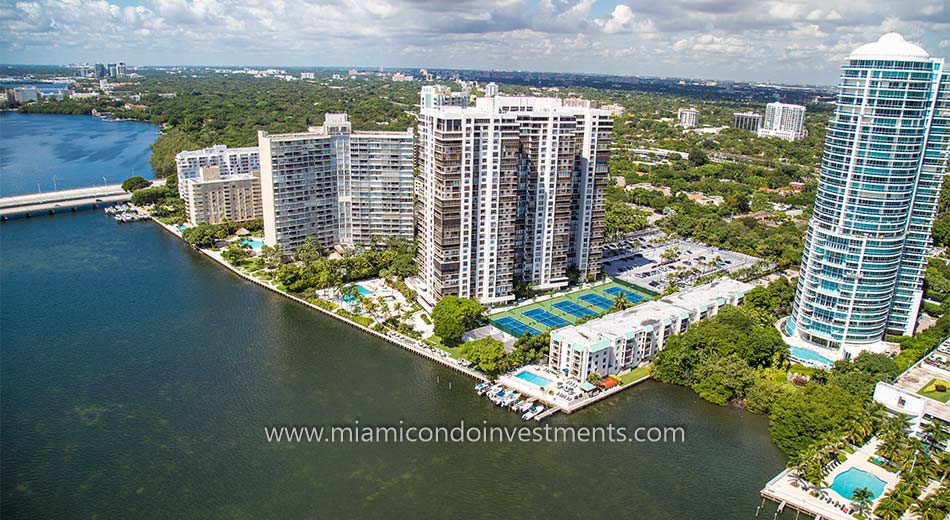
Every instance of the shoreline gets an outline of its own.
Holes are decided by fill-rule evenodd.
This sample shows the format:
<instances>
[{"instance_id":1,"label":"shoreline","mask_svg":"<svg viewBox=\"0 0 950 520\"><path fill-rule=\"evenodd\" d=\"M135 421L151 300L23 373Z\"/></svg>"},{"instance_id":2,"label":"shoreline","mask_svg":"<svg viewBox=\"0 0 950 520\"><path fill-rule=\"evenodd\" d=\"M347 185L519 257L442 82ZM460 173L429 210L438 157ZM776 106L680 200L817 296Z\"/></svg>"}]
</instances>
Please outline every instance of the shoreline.
<instances>
[{"instance_id":1,"label":"shoreline","mask_svg":"<svg viewBox=\"0 0 950 520\"><path fill-rule=\"evenodd\" d=\"M356 322L331 310L319 306L281 290L274 285L242 272L213 252L201 248L191 247L198 252L245 280L319 312L326 316L340 321L363 332L369 333L377 338L402 348L407 351L417 355L480 381L497 381L476 370L453 363L454 358L437 356L422 347L424 341L410 339L391 331L385 334ZM650 379L652 377L648 374L641 378L603 391L587 398L565 405L544 401L551 407L546 411L533 420L538 421L560 412L569 415ZM185 241L175 226L165 224L150 214L149 220L180 240Z\"/></svg>"},{"instance_id":2,"label":"shoreline","mask_svg":"<svg viewBox=\"0 0 950 520\"><path fill-rule=\"evenodd\" d=\"M322 308L296 296L280 290L275 286L242 272L218 256L204 249L192 247L197 252L212 260L243 279L310 308L318 311L324 315L333 318L394 345L438 363L480 381L489 381L488 377L478 371L452 363L449 359L441 358L417 346L401 336L397 338L379 332L327 309ZM153 222L180 240L184 241L181 235L173 226L162 223L152 215L148 219ZM416 343L422 343L421 339Z\"/></svg>"}]
</instances>

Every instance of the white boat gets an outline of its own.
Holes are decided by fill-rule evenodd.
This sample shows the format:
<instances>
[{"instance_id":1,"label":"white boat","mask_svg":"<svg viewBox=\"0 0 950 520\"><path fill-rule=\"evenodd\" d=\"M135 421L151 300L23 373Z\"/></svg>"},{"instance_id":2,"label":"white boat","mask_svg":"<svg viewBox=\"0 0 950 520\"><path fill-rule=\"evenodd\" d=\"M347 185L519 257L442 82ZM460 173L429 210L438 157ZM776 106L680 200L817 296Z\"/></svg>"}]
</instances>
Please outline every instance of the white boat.
<instances>
[{"instance_id":1,"label":"white boat","mask_svg":"<svg viewBox=\"0 0 950 520\"><path fill-rule=\"evenodd\" d=\"M520 400L517 400L512 403L511 403L509 407L513 410L515 410L519 408L520 406L524 401Z\"/></svg>"},{"instance_id":2,"label":"white boat","mask_svg":"<svg viewBox=\"0 0 950 520\"><path fill-rule=\"evenodd\" d=\"M531 409L534 405L536 401L533 399L526 399L520 406L516 408L517 411L522 412L526 412Z\"/></svg>"},{"instance_id":3,"label":"white boat","mask_svg":"<svg viewBox=\"0 0 950 520\"><path fill-rule=\"evenodd\" d=\"M545 409L545 407L541 405L536 405L527 412L523 414L522 419L526 421L530 420L542 413Z\"/></svg>"},{"instance_id":4,"label":"white boat","mask_svg":"<svg viewBox=\"0 0 950 520\"><path fill-rule=\"evenodd\" d=\"M520 398L521 394L516 391L505 396L505 398L501 401L500 406L504 407L508 406L515 401Z\"/></svg>"}]
</instances>

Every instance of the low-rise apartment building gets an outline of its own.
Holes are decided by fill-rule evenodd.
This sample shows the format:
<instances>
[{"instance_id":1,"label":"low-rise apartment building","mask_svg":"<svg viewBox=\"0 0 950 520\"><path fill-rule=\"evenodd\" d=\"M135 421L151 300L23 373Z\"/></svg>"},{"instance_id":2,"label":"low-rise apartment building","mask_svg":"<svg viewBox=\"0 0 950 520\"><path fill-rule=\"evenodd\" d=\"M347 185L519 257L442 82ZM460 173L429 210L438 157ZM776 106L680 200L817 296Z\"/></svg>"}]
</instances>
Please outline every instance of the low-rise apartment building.
<instances>
[{"instance_id":1,"label":"low-rise apartment building","mask_svg":"<svg viewBox=\"0 0 950 520\"><path fill-rule=\"evenodd\" d=\"M549 366L568 377L584 382L594 372L602 377L634 368L653 359L663 349L668 336L685 332L690 325L716 315L722 306L739 304L753 285L725 278L602 317L580 325L574 325L551 331L550 338Z\"/></svg>"}]
</instances>

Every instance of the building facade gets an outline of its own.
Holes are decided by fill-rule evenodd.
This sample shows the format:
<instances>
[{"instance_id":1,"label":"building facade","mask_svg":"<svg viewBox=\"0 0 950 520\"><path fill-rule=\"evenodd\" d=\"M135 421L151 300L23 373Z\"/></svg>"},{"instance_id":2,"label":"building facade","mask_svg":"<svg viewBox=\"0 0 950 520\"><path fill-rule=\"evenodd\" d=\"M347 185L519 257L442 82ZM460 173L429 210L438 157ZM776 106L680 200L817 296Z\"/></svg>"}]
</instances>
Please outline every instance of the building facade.
<instances>
[{"instance_id":1,"label":"building facade","mask_svg":"<svg viewBox=\"0 0 950 520\"><path fill-rule=\"evenodd\" d=\"M677 115L680 126L684 128L692 128L699 125L699 111L695 108L680 108Z\"/></svg>"},{"instance_id":2,"label":"building facade","mask_svg":"<svg viewBox=\"0 0 950 520\"><path fill-rule=\"evenodd\" d=\"M278 245L290 252L310 237L327 247L338 244L351 245L366 245L375 237L413 239L413 136L411 130L403 132L354 132L345 114L327 114L323 126L311 128L308 132L284 134L259 133L264 221L264 241L269 245Z\"/></svg>"},{"instance_id":3,"label":"building facade","mask_svg":"<svg viewBox=\"0 0 950 520\"><path fill-rule=\"evenodd\" d=\"M846 358L865 350L882 351L884 334L910 335L915 331L928 252L931 246L931 229L947 160L947 137L950 114L950 78L942 59L930 58L927 52L892 32L854 51L843 68L835 113L829 122L814 213L807 232L796 299L784 329L791 344L815 350L830 360Z\"/></svg>"},{"instance_id":4,"label":"building facade","mask_svg":"<svg viewBox=\"0 0 950 520\"><path fill-rule=\"evenodd\" d=\"M805 126L805 116L806 110L805 106L780 103L769 103L766 107L766 113L758 132L759 137L775 137L792 141L799 140L805 137L806 133Z\"/></svg>"},{"instance_id":5,"label":"building facade","mask_svg":"<svg viewBox=\"0 0 950 520\"><path fill-rule=\"evenodd\" d=\"M260 171L260 155L257 147L230 148L225 145L213 145L215 146L193 151L182 151L176 155L176 167L178 175L178 184L179 194L182 198L187 200L186 181L190 179L199 179L201 167L217 167L222 178L241 175L246 176Z\"/></svg>"},{"instance_id":6,"label":"building facade","mask_svg":"<svg viewBox=\"0 0 950 520\"><path fill-rule=\"evenodd\" d=\"M635 368L645 362L652 360L665 347L665 341L669 336L685 332L690 325L716 315L722 306L739 304L753 285L723 277L709 284L692 288L655 301L645 303L578 325L567 326L550 332L549 367L573 379L585 382L593 372L602 377Z\"/></svg>"},{"instance_id":7,"label":"building facade","mask_svg":"<svg viewBox=\"0 0 950 520\"><path fill-rule=\"evenodd\" d=\"M196 225L204 223L217 224L227 221L236 222L256 219L262 217L262 208L260 172L256 170L250 174L241 174L222 177L218 165L199 168L199 177L188 179L184 182L187 194L186 209L189 224Z\"/></svg>"},{"instance_id":8,"label":"building facade","mask_svg":"<svg viewBox=\"0 0 950 520\"><path fill-rule=\"evenodd\" d=\"M759 131L762 120L762 115L752 112L747 112L745 113L735 113L734 116L733 127L739 129L750 131L755 133Z\"/></svg>"},{"instance_id":9,"label":"building facade","mask_svg":"<svg viewBox=\"0 0 950 520\"><path fill-rule=\"evenodd\" d=\"M422 110L419 117L417 204L418 263L423 286L419 296L430 306L446 295L474 298L490 306L514 300L516 285L530 285L542 291L567 286L571 269L583 277L598 275L603 228L604 205L612 119L607 111L587 107L566 107L556 98L486 96L478 99L475 107L441 107Z\"/></svg>"}]
</instances>

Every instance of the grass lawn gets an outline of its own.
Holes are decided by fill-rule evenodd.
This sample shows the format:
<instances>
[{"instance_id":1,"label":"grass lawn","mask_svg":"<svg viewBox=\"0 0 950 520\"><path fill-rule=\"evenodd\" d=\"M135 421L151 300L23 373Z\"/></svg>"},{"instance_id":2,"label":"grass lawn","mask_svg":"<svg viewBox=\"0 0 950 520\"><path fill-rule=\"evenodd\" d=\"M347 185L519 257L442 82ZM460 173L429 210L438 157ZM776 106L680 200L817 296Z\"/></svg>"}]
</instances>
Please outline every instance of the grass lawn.
<instances>
[{"instance_id":1,"label":"grass lawn","mask_svg":"<svg viewBox=\"0 0 950 520\"><path fill-rule=\"evenodd\" d=\"M440 337L433 335L423 340L423 342L427 344L440 349L448 353L452 358L457 359L461 359L461 346L453 347L449 347L444 345Z\"/></svg>"},{"instance_id":2,"label":"grass lawn","mask_svg":"<svg viewBox=\"0 0 950 520\"><path fill-rule=\"evenodd\" d=\"M601 308L579 298L585 295L595 294L612 301L615 297L603 291L614 287L618 287L637 294L643 298L640 302L652 299L645 291L614 281L591 288L560 295L544 301L521 306L502 312L490 315L489 320L497 327L517 337L520 336L496 323L499 319L510 317L543 333L557 327L543 324L534 319L527 317L522 313L537 309L542 309L562 319L569 324L575 323L581 318L552 306L558 302L571 301L580 306L599 315L606 313L608 309Z\"/></svg>"},{"instance_id":3,"label":"grass lawn","mask_svg":"<svg viewBox=\"0 0 950 520\"><path fill-rule=\"evenodd\" d=\"M626 374L618 377L623 385L625 385L641 379L649 374L652 367L649 363L648 365L641 367L636 368L632 370Z\"/></svg>"},{"instance_id":4,"label":"grass lawn","mask_svg":"<svg viewBox=\"0 0 950 520\"><path fill-rule=\"evenodd\" d=\"M943 403L947 403L950 398L950 382L940 379L933 379L917 392L918 394ZM936 390L936 384L941 384L948 389L942 392Z\"/></svg>"}]
</instances>

